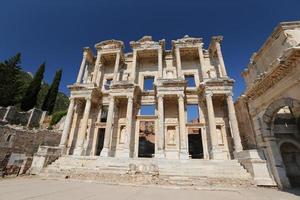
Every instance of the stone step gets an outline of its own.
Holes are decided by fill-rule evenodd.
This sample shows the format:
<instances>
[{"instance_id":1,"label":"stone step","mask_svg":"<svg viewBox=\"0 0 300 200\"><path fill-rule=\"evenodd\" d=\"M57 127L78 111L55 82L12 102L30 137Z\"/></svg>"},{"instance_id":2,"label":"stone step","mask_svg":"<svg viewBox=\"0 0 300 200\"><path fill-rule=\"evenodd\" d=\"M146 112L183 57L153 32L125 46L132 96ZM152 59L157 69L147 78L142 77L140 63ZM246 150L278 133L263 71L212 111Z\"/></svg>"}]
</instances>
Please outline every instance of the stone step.
<instances>
[{"instance_id":1,"label":"stone step","mask_svg":"<svg viewBox=\"0 0 300 200\"><path fill-rule=\"evenodd\" d=\"M132 159L124 158L81 157L67 156L63 156L44 169L40 175L49 178L66 178L92 180L103 182L116 183L120 182L124 183L143 184L161 184L183 186L214 184L219 184L224 182L238 184L247 184L251 183L251 177L243 167L235 160L176 160L137 158Z\"/></svg>"}]
</instances>

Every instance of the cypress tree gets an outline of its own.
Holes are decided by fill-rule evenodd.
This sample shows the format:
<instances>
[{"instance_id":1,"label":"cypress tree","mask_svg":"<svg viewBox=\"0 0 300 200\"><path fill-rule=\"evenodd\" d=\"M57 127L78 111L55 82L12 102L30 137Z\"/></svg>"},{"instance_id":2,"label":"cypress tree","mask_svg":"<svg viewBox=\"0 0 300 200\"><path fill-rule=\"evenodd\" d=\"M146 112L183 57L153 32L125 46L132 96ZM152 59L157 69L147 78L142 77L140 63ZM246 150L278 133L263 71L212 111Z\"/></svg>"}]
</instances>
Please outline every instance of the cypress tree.
<instances>
[{"instance_id":1,"label":"cypress tree","mask_svg":"<svg viewBox=\"0 0 300 200\"><path fill-rule=\"evenodd\" d=\"M55 103L57 96L60 82L62 74L62 70L61 69L57 71L56 72L56 73L52 83L49 89L45 98L42 106L42 110L48 111L50 115L51 114L52 114L55 104Z\"/></svg>"},{"instance_id":2,"label":"cypress tree","mask_svg":"<svg viewBox=\"0 0 300 200\"><path fill-rule=\"evenodd\" d=\"M0 100L0 104L1 106L5 106L14 105L16 102L16 98L20 84L19 80L18 82L18 78L20 71L21 67L19 65L21 62L21 55L22 54L18 53L16 55L3 62L0 63L0 93L1 95Z\"/></svg>"},{"instance_id":3,"label":"cypress tree","mask_svg":"<svg viewBox=\"0 0 300 200\"><path fill-rule=\"evenodd\" d=\"M45 69L45 63L42 63L36 73L28 88L27 89L25 94L21 101L21 106L20 106L23 111L26 111L36 106L37 101L37 97L39 92L40 91L43 78Z\"/></svg>"}]
</instances>

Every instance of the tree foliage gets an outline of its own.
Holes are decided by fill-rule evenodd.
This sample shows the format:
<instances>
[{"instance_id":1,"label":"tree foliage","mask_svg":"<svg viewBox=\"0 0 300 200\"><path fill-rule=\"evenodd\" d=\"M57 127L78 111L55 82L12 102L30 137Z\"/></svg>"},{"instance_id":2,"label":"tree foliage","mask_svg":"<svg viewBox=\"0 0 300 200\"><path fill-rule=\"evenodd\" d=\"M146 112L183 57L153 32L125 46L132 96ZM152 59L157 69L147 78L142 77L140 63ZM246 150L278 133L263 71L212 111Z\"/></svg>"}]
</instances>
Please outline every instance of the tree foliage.
<instances>
[{"instance_id":1,"label":"tree foliage","mask_svg":"<svg viewBox=\"0 0 300 200\"><path fill-rule=\"evenodd\" d=\"M4 107L12 105L20 108L21 103L29 89L29 88L33 81L33 76L28 72L23 71L20 66L21 60L21 54L19 53L14 56L0 63L0 106L4 106ZM58 92L55 103L53 111L54 112L67 110L69 102L68 98L63 92ZM41 109L45 98L49 90L49 85L43 81L41 84L41 88L38 93L36 102L35 107Z\"/></svg>"},{"instance_id":2,"label":"tree foliage","mask_svg":"<svg viewBox=\"0 0 300 200\"><path fill-rule=\"evenodd\" d=\"M42 81L44 76L45 67L45 63L42 63L37 71L30 84L26 91L25 95L22 99L20 108L25 111L31 109L37 105L37 100L38 94L41 88Z\"/></svg>"},{"instance_id":3,"label":"tree foliage","mask_svg":"<svg viewBox=\"0 0 300 200\"><path fill-rule=\"evenodd\" d=\"M52 83L49 89L45 98L42 106L42 110L48 111L50 115L52 113L54 109L55 104L58 93L59 86L62 74L62 70L58 70L56 73Z\"/></svg>"},{"instance_id":4,"label":"tree foliage","mask_svg":"<svg viewBox=\"0 0 300 200\"><path fill-rule=\"evenodd\" d=\"M16 103L17 99L18 90L21 84L20 83L18 79L20 70L22 68L18 65L21 63L21 55L22 54L18 53L16 55L3 62L0 63L0 95L1 93L0 101L0 105L3 106L8 106L13 105Z\"/></svg>"}]
</instances>

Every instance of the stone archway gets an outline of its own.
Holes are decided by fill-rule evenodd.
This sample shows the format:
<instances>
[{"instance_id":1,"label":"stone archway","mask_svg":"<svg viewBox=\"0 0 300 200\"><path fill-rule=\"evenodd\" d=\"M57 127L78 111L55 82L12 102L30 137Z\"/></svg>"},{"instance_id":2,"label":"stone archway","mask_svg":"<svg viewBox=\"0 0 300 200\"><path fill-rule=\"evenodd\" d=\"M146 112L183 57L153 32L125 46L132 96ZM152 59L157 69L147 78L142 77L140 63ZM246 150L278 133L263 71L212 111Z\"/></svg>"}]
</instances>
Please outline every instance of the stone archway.
<instances>
[{"instance_id":1,"label":"stone archway","mask_svg":"<svg viewBox=\"0 0 300 200\"><path fill-rule=\"evenodd\" d=\"M279 110L285 107L289 108L291 110L295 108L299 111L300 105L300 101L295 99L289 98L283 98L275 101L270 104L263 115L262 133L263 140L265 141L266 147L266 151L270 166L273 173L275 179L277 183L280 188L287 188L291 186L290 181L287 175L287 169L286 169L279 143L280 143L283 138L279 135L274 133L274 124L277 114ZM292 136L290 139L295 140Z\"/></svg>"}]
</instances>

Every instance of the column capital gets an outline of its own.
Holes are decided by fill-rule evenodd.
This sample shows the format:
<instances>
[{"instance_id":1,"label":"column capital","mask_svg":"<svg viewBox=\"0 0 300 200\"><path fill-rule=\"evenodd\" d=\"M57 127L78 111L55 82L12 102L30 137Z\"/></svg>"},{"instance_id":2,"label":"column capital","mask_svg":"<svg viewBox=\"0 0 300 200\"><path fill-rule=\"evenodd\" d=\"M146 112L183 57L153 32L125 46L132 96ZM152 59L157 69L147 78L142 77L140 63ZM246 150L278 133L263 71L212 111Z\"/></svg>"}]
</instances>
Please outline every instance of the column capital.
<instances>
[{"instance_id":1,"label":"column capital","mask_svg":"<svg viewBox=\"0 0 300 200\"><path fill-rule=\"evenodd\" d=\"M165 95L163 94L158 94L157 97L160 98L164 98Z\"/></svg>"},{"instance_id":2,"label":"column capital","mask_svg":"<svg viewBox=\"0 0 300 200\"><path fill-rule=\"evenodd\" d=\"M133 95L127 95L128 100L133 100Z\"/></svg>"},{"instance_id":3,"label":"column capital","mask_svg":"<svg viewBox=\"0 0 300 200\"><path fill-rule=\"evenodd\" d=\"M213 92L209 91L210 92L205 92L205 96L208 97L212 97L213 96Z\"/></svg>"},{"instance_id":4,"label":"column capital","mask_svg":"<svg viewBox=\"0 0 300 200\"><path fill-rule=\"evenodd\" d=\"M186 95L182 94L177 94L177 96L179 99L180 100L184 100L184 96Z\"/></svg>"},{"instance_id":5,"label":"column capital","mask_svg":"<svg viewBox=\"0 0 300 200\"><path fill-rule=\"evenodd\" d=\"M90 96L86 97L85 98L86 101L91 101L92 97Z\"/></svg>"},{"instance_id":6,"label":"column capital","mask_svg":"<svg viewBox=\"0 0 300 200\"><path fill-rule=\"evenodd\" d=\"M233 93L231 92L227 93L225 93L226 97L230 97L229 96L233 97Z\"/></svg>"}]
</instances>

